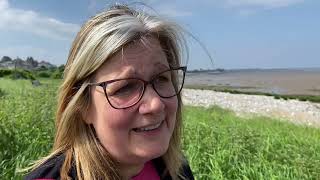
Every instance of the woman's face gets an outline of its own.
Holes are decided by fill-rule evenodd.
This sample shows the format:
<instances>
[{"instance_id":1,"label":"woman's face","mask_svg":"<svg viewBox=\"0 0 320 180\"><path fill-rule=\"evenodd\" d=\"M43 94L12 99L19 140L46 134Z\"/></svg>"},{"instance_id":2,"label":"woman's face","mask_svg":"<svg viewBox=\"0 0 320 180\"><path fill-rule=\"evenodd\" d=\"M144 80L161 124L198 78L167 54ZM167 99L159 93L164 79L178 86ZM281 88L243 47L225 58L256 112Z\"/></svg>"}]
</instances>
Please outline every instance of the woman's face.
<instances>
[{"instance_id":1,"label":"woman's face","mask_svg":"<svg viewBox=\"0 0 320 180\"><path fill-rule=\"evenodd\" d=\"M125 109L115 109L109 104L106 98L102 87L98 86L92 86L91 93L92 99L89 111L86 117L87 122L93 125L96 132L97 136L104 147L111 155L116 160L121 164L130 165L140 164L163 155L167 149L175 126L176 116L178 105L178 101L176 96L169 98L161 98L152 87L152 85L148 85L142 98L136 105ZM116 54L99 68L95 74L95 82L100 82L123 78L139 78L148 81L155 75L165 70L169 70L169 65L167 61L166 56L161 47L158 40L149 37L147 47L140 42L134 43L124 48L123 50Z\"/></svg>"}]
</instances>

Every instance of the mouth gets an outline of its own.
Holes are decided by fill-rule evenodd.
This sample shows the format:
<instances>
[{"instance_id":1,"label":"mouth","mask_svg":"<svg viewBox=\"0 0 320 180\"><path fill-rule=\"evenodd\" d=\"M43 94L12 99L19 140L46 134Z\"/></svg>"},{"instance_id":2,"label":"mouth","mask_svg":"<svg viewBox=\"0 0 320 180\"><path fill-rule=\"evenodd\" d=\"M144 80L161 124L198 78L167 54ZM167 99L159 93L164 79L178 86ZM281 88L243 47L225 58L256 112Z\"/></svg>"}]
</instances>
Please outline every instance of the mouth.
<instances>
[{"instance_id":1,"label":"mouth","mask_svg":"<svg viewBox=\"0 0 320 180\"><path fill-rule=\"evenodd\" d=\"M146 126L139 128L133 128L133 131L138 132L145 132L155 130L159 128L162 124L164 121L162 121L156 124Z\"/></svg>"}]
</instances>

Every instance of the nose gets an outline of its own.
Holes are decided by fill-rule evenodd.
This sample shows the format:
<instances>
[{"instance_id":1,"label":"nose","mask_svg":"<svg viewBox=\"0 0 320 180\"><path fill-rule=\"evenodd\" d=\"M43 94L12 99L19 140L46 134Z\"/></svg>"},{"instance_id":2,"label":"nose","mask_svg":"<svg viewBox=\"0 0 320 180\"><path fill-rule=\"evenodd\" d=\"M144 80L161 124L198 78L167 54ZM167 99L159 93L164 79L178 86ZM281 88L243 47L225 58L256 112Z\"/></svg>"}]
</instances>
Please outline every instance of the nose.
<instances>
[{"instance_id":1,"label":"nose","mask_svg":"<svg viewBox=\"0 0 320 180\"><path fill-rule=\"evenodd\" d=\"M155 113L159 113L163 111L165 107L165 105L162 98L161 98L153 88L151 84L147 85L139 107L139 113L144 114Z\"/></svg>"}]
</instances>

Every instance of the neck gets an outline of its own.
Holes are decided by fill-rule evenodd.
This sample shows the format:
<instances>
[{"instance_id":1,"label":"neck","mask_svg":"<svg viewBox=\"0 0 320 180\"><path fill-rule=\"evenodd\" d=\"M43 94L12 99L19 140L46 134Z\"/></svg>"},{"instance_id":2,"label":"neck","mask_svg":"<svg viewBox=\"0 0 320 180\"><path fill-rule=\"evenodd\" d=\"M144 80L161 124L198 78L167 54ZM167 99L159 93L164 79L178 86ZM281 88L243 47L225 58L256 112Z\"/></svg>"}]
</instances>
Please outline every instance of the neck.
<instances>
[{"instance_id":1,"label":"neck","mask_svg":"<svg viewBox=\"0 0 320 180\"><path fill-rule=\"evenodd\" d=\"M143 169L144 165L145 164L141 164L137 165L121 165L120 167L120 171L122 178L126 180L130 180L133 176L135 176Z\"/></svg>"}]
</instances>

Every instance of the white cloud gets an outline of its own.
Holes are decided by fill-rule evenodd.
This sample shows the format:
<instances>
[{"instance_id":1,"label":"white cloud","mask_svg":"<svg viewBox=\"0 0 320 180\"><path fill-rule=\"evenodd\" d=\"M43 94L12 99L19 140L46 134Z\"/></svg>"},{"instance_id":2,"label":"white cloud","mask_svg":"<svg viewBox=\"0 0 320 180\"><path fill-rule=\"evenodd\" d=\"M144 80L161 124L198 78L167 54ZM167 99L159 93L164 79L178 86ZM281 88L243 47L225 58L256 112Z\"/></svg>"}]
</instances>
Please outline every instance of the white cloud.
<instances>
[{"instance_id":1,"label":"white cloud","mask_svg":"<svg viewBox=\"0 0 320 180\"><path fill-rule=\"evenodd\" d=\"M9 4L7 0L0 0L0 10L7 9L9 6Z\"/></svg>"},{"instance_id":2,"label":"white cloud","mask_svg":"<svg viewBox=\"0 0 320 180\"><path fill-rule=\"evenodd\" d=\"M273 8L286 7L295 4L304 2L306 0L226 0L226 4L230 6L235 6L239 7L243 6L250 7L261 7L269 9L269 8Z\"/></svg>"},{"instance_id":3,"label":"white cloud","mask_svg":"<svg viewBox=\"0 0 320 180\"><path fill-rule=\"evenodd\" d=\"M0 29L19 31L32 33L38 35L52 39L67 40L73 38L76 32L80 29L79 25L70 23L65 23L56 19L48 17L44 17L36 12L32 11L11 8L7 0L0 0Z\"/></svg>"}]
</instances>

